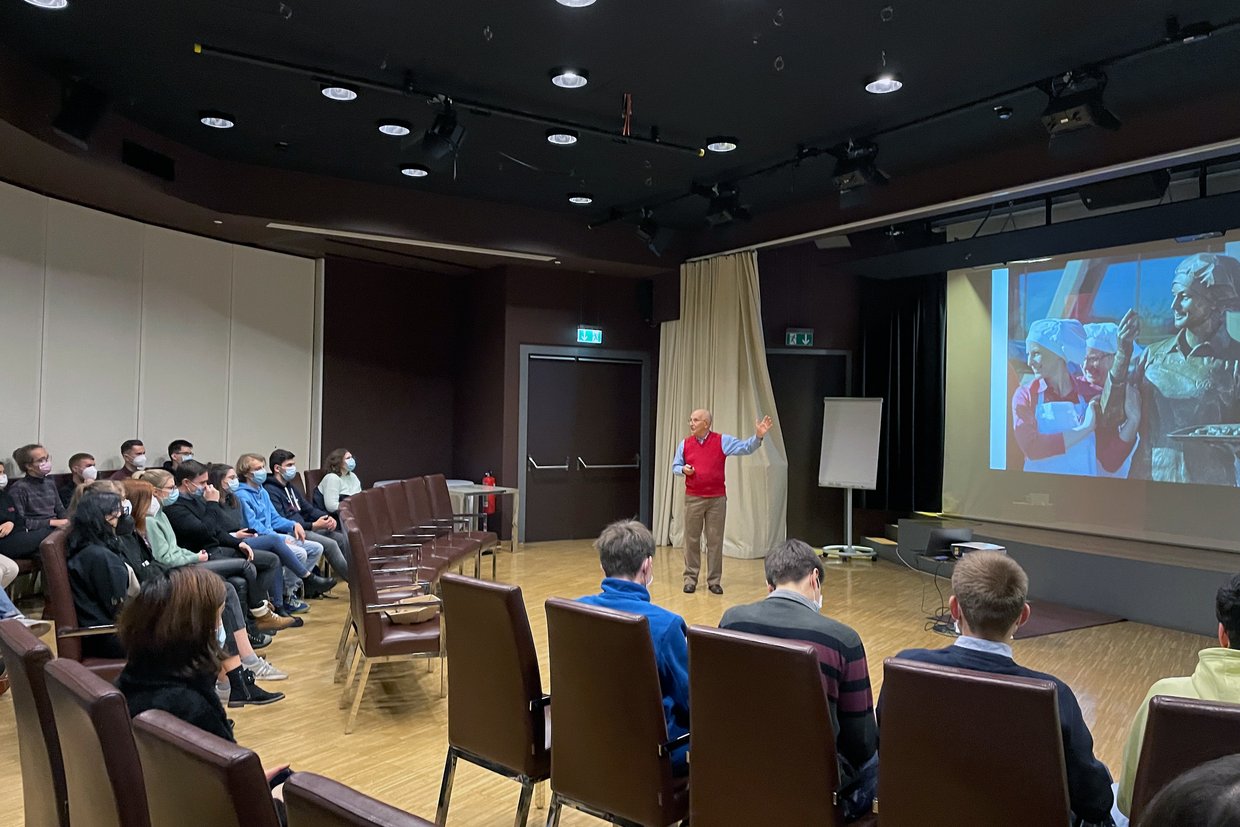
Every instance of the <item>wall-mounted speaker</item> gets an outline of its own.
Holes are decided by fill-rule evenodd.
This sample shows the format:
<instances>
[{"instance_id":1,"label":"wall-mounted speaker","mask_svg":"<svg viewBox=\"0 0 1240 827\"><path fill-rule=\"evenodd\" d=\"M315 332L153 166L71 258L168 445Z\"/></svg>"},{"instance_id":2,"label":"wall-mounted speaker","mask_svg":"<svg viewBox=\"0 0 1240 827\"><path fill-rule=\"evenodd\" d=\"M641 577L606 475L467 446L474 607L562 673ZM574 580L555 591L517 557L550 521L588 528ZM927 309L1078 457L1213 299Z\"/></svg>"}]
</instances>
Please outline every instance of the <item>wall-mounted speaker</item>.
<instances>
[{"instance_id":1,"label":"wall-mounted speaker","mask_svg":"<svg viewBox=\"0 0 1240 827\"><path fill-rule=\"evenodd\" d=\"M106 109L108 100L104 93L83 81L75 80L65 84L62 93L61 109L52 122L52 126L55 132L82 149L88 149L90 136Z\"/></svg>"},{"instance_id":2,"label":"wall-mounted speaker","mask_svg":"<svg viewBox=\"0 0 1240 827\"><path fill-rule=\"evenodd\" d=\"M1136 175L1099 182L1081 187L1078 192L1080 199L1087 209L1103 209L1147 201L1156 201L1162 198L1169 184L1170 176L1167 170L1160 169Z\"/></svg>"}]
</instances>

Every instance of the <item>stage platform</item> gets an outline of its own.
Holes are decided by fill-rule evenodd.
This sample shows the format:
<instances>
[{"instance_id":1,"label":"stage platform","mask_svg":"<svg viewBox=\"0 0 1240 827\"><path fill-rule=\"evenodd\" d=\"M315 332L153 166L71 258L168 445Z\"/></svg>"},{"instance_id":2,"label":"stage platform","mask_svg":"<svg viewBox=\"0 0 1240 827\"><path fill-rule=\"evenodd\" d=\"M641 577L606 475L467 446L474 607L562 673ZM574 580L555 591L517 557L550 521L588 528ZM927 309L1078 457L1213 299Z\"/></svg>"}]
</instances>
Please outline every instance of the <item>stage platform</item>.
<instances>
[{"instance_id":1,"label":"stage platform","mask_svg":"<svg viewBox=\"0 0 1240 827\"><path fill-rule=\"evenodd\" d=\"M897 544L877 544L875 548L881 558L950 577L949 567L919 558L932 528L972 527L974 540L999 544L1030 574L1030 597L1074 607L1117 615L1138 622L1213 636L1218 628L1213 609L1216 590L1240 570L1240 554L1174 546L1070 532L950 518L925 518L900 519Z\"/></svg>"}]
</instances>

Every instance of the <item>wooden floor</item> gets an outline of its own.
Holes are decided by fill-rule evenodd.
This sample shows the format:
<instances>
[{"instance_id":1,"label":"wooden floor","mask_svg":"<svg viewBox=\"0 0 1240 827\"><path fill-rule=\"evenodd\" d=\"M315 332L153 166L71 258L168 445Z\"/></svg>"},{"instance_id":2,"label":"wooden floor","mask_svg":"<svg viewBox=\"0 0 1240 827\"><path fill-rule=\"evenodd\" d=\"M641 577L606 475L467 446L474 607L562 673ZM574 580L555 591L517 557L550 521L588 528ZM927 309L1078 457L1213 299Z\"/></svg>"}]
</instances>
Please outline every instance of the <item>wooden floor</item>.
<instances>
[{"instance_id":1,"label":"wooden floor","mask_svg":"<svg viewBox=\"0 0 1240 827\"><path fill-rule=\"evenodd\" d=\"M353 735L343 735L346 712L337 706L341 686L332 683L334 649L347 607L347 599L313 601L305 628L285 632L263 653L291 675L290 680L267 686L287 692L287 699L269 707L231 710L239 742L256 750L267 765L290 762L294 769L321 773L429 819L434 817L446 748L447 701L438 698L439 674L427 672L424 664L376 666ZM1026 666L1055 674L1073 686L1095 738L1098 756L1116 773L1133 711L1154 679L1191 673L1199 649L1212 643L1204 637L1133 623L1120 623L1017 642L1016 659ZM926 630L924 605L931 610L940 602L930 577L884 562L831 564L825 584L824 611L858 629L866 647L876 694L882 680L882 660L909 646L948 646L950 639ZM577 596L596 591L601 573L589 542L531 543L515 554L499 554L498 579L522 585L546 684L547 674L544 599L550 596ZM656 559L653 600L683 615L689 624L715 625L726 607L755 600L765 594L761 560L725 560L725 596L712 595L703 588L691 596L681 593L682 554L678 549L660 549ZM517 800L518 785L463 762L459 763L449 823L455 826L510 824ZM0 701L0 825L22 825L22 806L11 694ZM571 826L603 823L579 813L566 811L560 823ZM530 824L539 824L546 811L534 810Z\"/></svg>"}]
</instances>

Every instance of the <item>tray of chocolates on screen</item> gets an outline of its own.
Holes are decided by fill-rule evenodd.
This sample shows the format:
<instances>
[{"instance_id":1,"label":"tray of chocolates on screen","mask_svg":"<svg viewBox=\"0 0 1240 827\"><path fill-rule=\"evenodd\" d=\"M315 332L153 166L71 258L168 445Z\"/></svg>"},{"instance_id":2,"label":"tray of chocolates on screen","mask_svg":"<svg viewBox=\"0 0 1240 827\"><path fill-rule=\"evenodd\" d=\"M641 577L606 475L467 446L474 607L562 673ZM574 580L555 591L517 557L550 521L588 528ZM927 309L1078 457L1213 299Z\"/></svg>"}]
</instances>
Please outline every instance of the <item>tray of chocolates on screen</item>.
<instances>
[{"instance_id":1,"label":"tray of chocolates on screen","mask_svg":"<svg viewBox=\"0 0 1240 827\"><path fill-rule=\"evenodd\" d=\"M1179 429L1168 434L1171 439L1190 442L1202 442L1240 446L1240 424L1208 424Z\"/></svg>"}]
</instances>

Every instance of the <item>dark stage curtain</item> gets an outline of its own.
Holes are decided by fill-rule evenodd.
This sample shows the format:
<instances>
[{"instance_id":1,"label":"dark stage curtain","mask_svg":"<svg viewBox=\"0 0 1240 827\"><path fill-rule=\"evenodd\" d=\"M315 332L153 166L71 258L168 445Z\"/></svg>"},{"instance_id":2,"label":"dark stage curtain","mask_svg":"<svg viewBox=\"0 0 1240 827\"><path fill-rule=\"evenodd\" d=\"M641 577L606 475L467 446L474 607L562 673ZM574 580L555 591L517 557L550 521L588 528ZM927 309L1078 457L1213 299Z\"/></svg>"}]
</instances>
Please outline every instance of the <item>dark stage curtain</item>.
<instances>
[{"instance_id":1,"label":"dark stage curtain","mask_svg":"<svg viewBox=\"0 0 1240 827\"><path fill-rule=\"evenodd\" d=\"M943 465L946 308L946 274L933 275L889 280L861 279L862 344L861 351L862 396L884 398L883 419L876 490L862 492L862 508L892 511L941 510Z\"/></svg>"}]
</instances>

